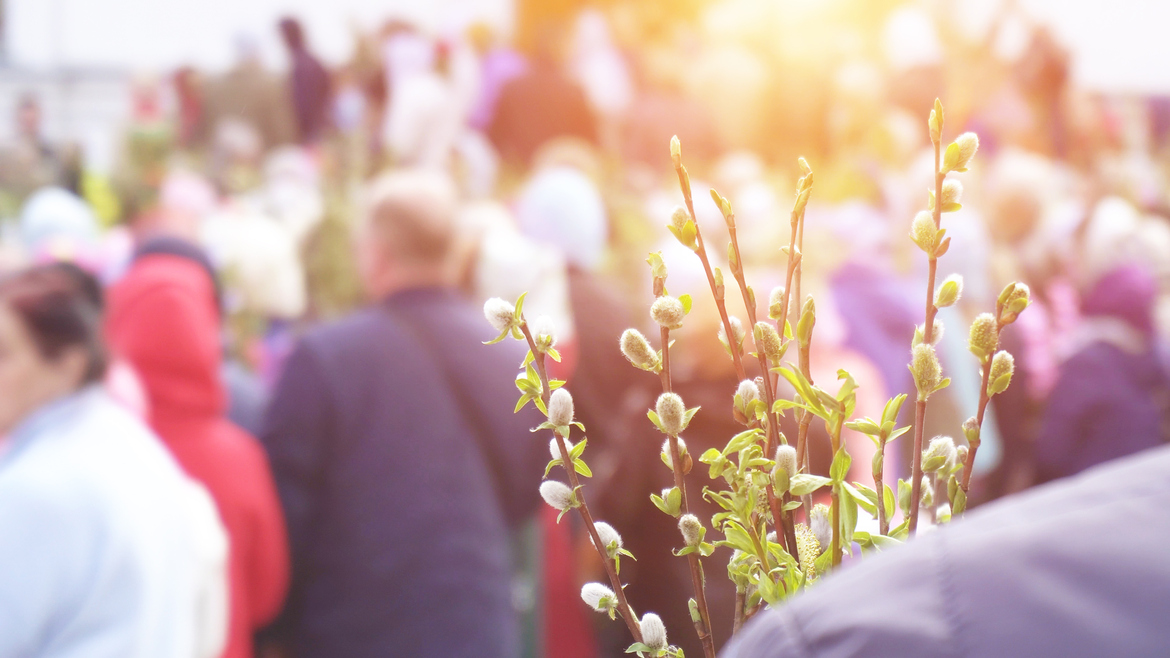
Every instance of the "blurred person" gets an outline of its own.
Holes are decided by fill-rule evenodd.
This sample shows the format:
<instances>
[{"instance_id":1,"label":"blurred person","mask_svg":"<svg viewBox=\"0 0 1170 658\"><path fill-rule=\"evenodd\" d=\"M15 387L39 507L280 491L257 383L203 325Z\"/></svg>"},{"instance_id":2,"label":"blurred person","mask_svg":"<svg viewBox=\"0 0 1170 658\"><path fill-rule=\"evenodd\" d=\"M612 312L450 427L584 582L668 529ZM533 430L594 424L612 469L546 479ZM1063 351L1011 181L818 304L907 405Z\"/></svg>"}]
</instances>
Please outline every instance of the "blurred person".
<instances>
[{"instance_id":1,"label":"blurred person","mask_svg":"<svg viewBox=\"0 0 1170 658\"><path fill-rule=\"evenodd\" d=\"M1060 367L1059 375L1049 397L1034 448L1040 482L1074 474L1096 464L1157 446L1170 440L1170 374L1156 339L1153 315L1157 286L1152 276L1142 266L1120 266L1101 277L1081 302L1082 321L1074 334L1075 343L1071 355Z\"/></svg>"},{"instance_id":2,"label":"blurred person","mask_svg":"<svg viewBox=\"0 0 1170 658\"><path fill-rule=\"evenodd\" d=\"M262 150L295 141L298 129L291 102L291 92L285 88L278 79L266 70L261 60L258 45L252 37L242 34L236 40L237 61L233 68L209 83L204 98L207 125L215 136L219 131L221 123L230 120L242 122L259 133Z\"/></svg>"},{"instance_id":3,"label":"blurred person","mask_svg":"<svg viewBox=\"0 0 1170 658\"><path fill-rule=\"evenodd\" d=\"M200 73L191 66L183 66L174 72L172 82L176 99L176 141L180 148L191 150L201 150L206 144L208 135L204 95L204 81Z\"/></svg>"},{"instance_id":4,"label":"blurred person","mask_svg":"<svg viewBox=\"0 0 1170 658\"><path fill-rule=\"evenodd\" d=\"M722 655L726 658L778 658L782 656L847 656L966 655L970 656L1057 655L1160 656L1170 644L1170 600L1164 594L1170 586L1170 562L1148 556L1148 548L1170 542L1170 516L1164 513L1170 502L1170 447L1162 447L986 506L934 532L919 535L905 546L869 556L749 622ZM1128 565L1122 569L1101 568L1115 563ZM1081 541L1056 541L1073 535Z\"/></svg>"},{"instance_id":5,"label":"blurred person","mask_svg":"<svg viewBox=\"0 0 1170 658\"><path fill-rule=\"evenodd\" d=\"M213 495L229 535L230 621L224 658L245 658L253 655L253 634L277 615L283 602L289 581L288 543L280 505L266 456L260 443L226 418L228 399L221 373L220 308L211 263L196 245L174 237L158 236L143 243L127 274L111 289L106 330L111 348L132 366L145 387L149 404L148 420L188 474L203 483Z\"/></svg>"},{"instance_id":6,"label":"blurred person","mask_svg":"<svg viewBox=\"0 0 1170 658\"><path fill-rule=\"evenodd\" d=\"M329 111L331 96L331 83L329 74L318 58L309 51L302 24L296 18L286 17L279 21L279 32L288 51L291 64L289 73L288 90L291 96L291 105L296 119L298 140L300 144L311 145L320 141L329 125Z\"/></svg>"},{"instance_id":7,"label":"blurred person","mask_svg":"<svg viewBox=\"0 0 1170 658\"><path fill-rule=\"evenodd\" d=\"M500 382L512 381L524 349L514 342L485 349L480 342L491 332L478 308L462 300L453 287L456 198L451 181L435 171L399 170L376 180L369 191L355 256L372 304L346 319L306 334L288 359L269 410L263 440L269 452L288 523L293 555L293 592L275 632L298 658L330 656L440 655L454 657L515 656L519 651L519 630L512 600L508 542L509 526L532 512L547 446L532 439L528 430L540 421L534 410L513 415L514 394Z\"/></svg>"},{"instance_id":8,"label":"blurred person","mask_svg":"<svg viewBox=\"0 0 1170 658\"><path fill-rule=\"evenodd\" d=\"M571 136L580 138L594 145L598 145L598 133L596 121L581 87L568 77L562 69L562 27L547 23L539 32L535 49L526 71L510 80L502 89L494 116L487 130L488 136L504 160L516 166L527 167L539 147L554 137Z\"/></svg>"},{"instance_id":9,"label":"blurred person","mask_svg":"<svg viewBox=\"0 0 1170 658\"><path fill-rule=\"evenodd\" d=\"M468 126L479 131L486 131L494 118L501 92L508 82L524 73L527 67L527 61L522 54L505 42L500 41L490 26L485 23L478 23L471 26L468 31L468 41L479 55L480 67L480 84L478 96L472 106L468 119Z\"/></svg>"},{"instance_id":10,"label":"blurred person","mask_svg":"<svg viewBox=\"0 0 1170 658\"><path fill-rule=\"evenodd\" d=\"M27 269L0 280L0 433L6 437L0 445L0 624L0 657L52 656L213 658L223 650L227 615L225 568L227 541L213 503L202 487L188 478L155 436L109 397L100 384L108 360L101 336L102 299L99 284L74 266L53 264Z\"/></svg>"},{"instance_id":11,"label":"blurred person","mask_svg":"<svg viewBox=\"0 0 1170 658\"><path fill-rule=\"evenodd\" d=\"M43 134L43 110L39 98L30 92L21 96L16 105L14 139L5 145L0 155L0 191L15 195L13 202L18 203L35 190L46 185L62 185L62 164L59 151Z\"/></svg>"}]
</instances>

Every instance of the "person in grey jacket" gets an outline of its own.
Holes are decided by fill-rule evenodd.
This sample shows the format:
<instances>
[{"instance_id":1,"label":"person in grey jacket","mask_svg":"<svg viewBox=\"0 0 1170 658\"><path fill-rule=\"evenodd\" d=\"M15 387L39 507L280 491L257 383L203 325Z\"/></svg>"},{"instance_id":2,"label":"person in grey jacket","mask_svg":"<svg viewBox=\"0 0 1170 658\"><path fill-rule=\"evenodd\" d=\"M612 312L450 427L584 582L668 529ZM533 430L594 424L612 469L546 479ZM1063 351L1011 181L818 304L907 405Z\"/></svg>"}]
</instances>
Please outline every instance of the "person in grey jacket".
<instances>
[{"instance_id":1,"label":"person in grey jacket","mask_svg":"<svg viewBox=\"0 0 1170 658\"><path fill-rule=\"evenodd\" d=\"M981 508L954 523L844 569L775 610L759 615L724 649L723 658L753 658L857 656L1170 656L1170 561L1163 555L1170 540L1170 445L1139 453Z\"/></svg>"}]
</instances>

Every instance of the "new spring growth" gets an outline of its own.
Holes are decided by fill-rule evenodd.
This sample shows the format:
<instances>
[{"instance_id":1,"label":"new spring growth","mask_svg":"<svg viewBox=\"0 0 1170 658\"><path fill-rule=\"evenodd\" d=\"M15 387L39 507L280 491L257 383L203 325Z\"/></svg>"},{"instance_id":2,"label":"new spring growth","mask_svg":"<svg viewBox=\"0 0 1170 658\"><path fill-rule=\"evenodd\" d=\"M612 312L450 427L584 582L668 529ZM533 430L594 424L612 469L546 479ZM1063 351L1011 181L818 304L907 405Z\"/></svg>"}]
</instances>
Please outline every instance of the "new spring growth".
<instances>
[{"instance_id":1,"label":"new spring growth","mask_svg":"<svg viewBox=\"0 0 1170 658\"><path fill-rule=\"evenodd\" d=\"M783 286L777 286L771 290L769 298L769 318L779 322L783 321L784 310L783 305L783 296L785 290Z\"/></svg>"},{"instance_id":2,"label":"new spring growth","mask_svg":"<svg viewBox=\"0 0 1170 658\"><path fill-rule=\"evenodd\" d=\"M609 557L612 559L623 546L622 539L620 535L612 526L605 522L596 522L595 527L602 544L602 548L606 551Z\"/></svg>"},{"instance_id":3,"label":"new spring growth","mask_svg":"<svg viewBox=\"0 0 1170 658\"><path fill-rule=\"evenodd\" d=\"M931 483L930 479L925 476L924 475L921 482L920 495L920 508L928 509L934 506L934 487Z\"/></svg>"},{"instance_id":4,"label":"new spring growth","mask_svg":"<svg viewBox=\"0 0 1170 658\"><path fill-rule=\"evenodd\" d=\"M1000 320L1003 325L1010 324L1016 320L1018 316L1030 303L1030 288L1025 284L1016 282L1007 286L1001 294L999 302L1002 306Z\"/></svg>"},{"instance_id":5,"label":"new spring growth","mask_svg":"<svg viewBox=\"0 0 1170 658\"><path fill-rule=\"evenodd\" d=\"M555 436L550 441L549 448L552 459L557 460L561 460L561 454L559 448L559 443L560 439ZM575 446L574 443L566 439L565 438L566 449L570 454Z\"/></svg>"},{"instance_id":6,"label":"new spring growth","mask_svg":"<svg viewBox=\"0 0 1170 658\"><path fill-rule=\"evenodd\" d=\"M957 451L953 439L948 436L940 436L932 439L927 448L923 450L922 459L922 471L929 473L940 471L945 475L950 473L957 461Z\"/></svg>"},{"instance_id":7,"label":"new spring growth","mask_svg":"<svg viewBox=\"0 0 1170 658\"><path fill-rule=\"evenodd\" d=\"M593 609L598 612L610 613L615 610L617 603L616 596L612 589L600 583L592 582L586 584L582 587L581 594L582 600Z\"/></svg>"},{"instance_id":8,"label":"new spring growth","mask_svg":"<svg viewBox=\"0 0 1170 658\"><path fill-rule=\"evenodd\" d=\"M815 302L813 297L810 295L806 298L796 329L796 336L802 349L807 347L810 343L816 319Z\"/></svg>"},{"instance_id":9,"label":"new spring growth","mask_svg":"<svg viewBox=\"0 0 1170 658\"><path fill-rule=\"evenodd\" d=\"M539 490L540 494L547 504L557 510L563 512L568 509L576 506L576 501L572 489L563 483L555 480L546 480L540 485Z\"/></svg>"},{"instance_id":10,"label":"new spring growth","mask_svg":"<svg viewBox=\"0 0 1170 658\"><path fill-rule=\"evenodd\" d=\"M785 444L777 447L775 458L775 465L772 472L773 485L778 496L789 490L791 477L797 474L797 457L795 447Z\"/></svg>"},{"instance_id":11,"label":"new spring growth","mask_svg":"<svg viewBox=\"0 0 1170 658\"><path fill-rule=\"evenodd\" d=\"M965 464L967 460L969 453L969 447L961 445L956 448L956 464Z\"/></svg>"},{"instance_id":12,"label":"new spring growth","mask_svg":"<svg viewBox=\"0 0 1170 658\"><path fill-rule=\"evenodd\" d=\"M944 334L944 326L940 319L936 317L933 321L932 326L932 336L931 345L937 346ZM924 341L924 332L923 325L915 325L915 333L912 342L912 348L916 346Z\"/></svg>"},{"instance_id":13,"label":"new spring growth","mask_svg":"<svg viewBox=\"0 0 1170 658\"><path fill-rule=\"evenodd\" d=\"M951 306L958 302L961 296L962 290L963 280L961 276L957 274L952 274L945 279L936 292L934 304L938 308L942 308Z\"/></svg>"},{"instance_id":14,"label":"new spring growth","mask_svg":"<svg viewBox=\"0 0 1170 658\"><path fill-rule=\"evenodd\" d=\"M957 172L966 172L979 146L978 136L972 132L965 132L947 147L943 160L942 170L944 174L952 171Z\"/></svg>"},{"instance_id":15,"label":"new spring growth","mask_svg":"<svg viewBox=\"0 0 1170 658\"><path fill-rule=\"evenodd\" d=\"M678 445L679 457L682 467L682 473L685 475L691 471L693 464L692 458L687 450L686 442L680 437L676 437ZM670 447L670 439L665 439L662 445L660 456L665 465L673 471L674 467Z\"/></svg>"},{"instance_id":16,"label":"new spring growth","mask_svg":"<svg viewBox=\"0 0 1170 658\"><path fill-rule=\"evenodd\" d=\"M929 255L932 255L938 245L938 230L934 223L933 217L929 211L921 211L915 217L912 224L910 235L913 242Z\"/></svg>"},{"instance_id":17,"label":"new spring growth","mask_svg":"<svg viewBox=\"0 0 1170 658\"><path fill-rule=\"evenodd\" d=\"M920 344L913 347L910 367L918 393L918 400L926 400L939 386L941 382L941 369L935 349L932 345Z\"/></svg>"},{"instance_id":18,"label":"new spring growth","mask_svg":"<svg viewBox=\"0 0 1170 658\"><path fill-rule=\"evenodd\" d=\"M495 330L501 333L509 330L514 327L515 313L515 305L512 303L498 297L494 297L487 300L484 305L484 313L487 320Z\"/></svg>"},{"instance_id":19,"label":"new spring growth","mask_svg":"<svg viewBox=\"0 0 1170 658\"><path fill-rule=\"evenodd\" d=\"M962 429L965 437L970 445L974 447L980 443L980 439L981 429L978 420L974 417L969 417L962 425Z\"/></svg>"},{"instance_id":20,"label":"new spring growth","mask_svg":"<svg viewBox=\"0 0 1170 658\"><path fill-rule=\"evenodd\" d=\"M635 329L631 328L624 331L620 340L620 349L625 358L638 368L654 372L658 372L661 368L661 362L657 353L652 348L645 336Z\"/></svg>"},{"instance_id":21,"label":"new spring growth","mask_svg":"<svg viewBox=\"0 0 1170 658\"><path fill-rule=\"evenodd\" d=\"M673 165L676 169L681 166L681 144L677 134L671 137L670 146L670 152Z\"/></svg>"},{"instance_id":22,"label":"new spring growth","mask_svg":"<svg viewBox=\"0 0 1170 658\"><path fill-rule=\"evenodd\" d=\"M969 350L982 360L988 358L995 350L998 345L998 336L996 320L992 313L982 313L976 317L971 326L969 337Z\"/></svg>"},{"instance_id":23,"label":"new spring growth","mask_svg":"<svg viewBox=\"0 0 1170 658\"><path fill-rule=\"evenodd\" d=\"M932 143L939 144L941 140L941 131L944 121L944 114L942 105L940 100L936 98L935 104L929 115L928 124L929 132Z\"/></svg>"},{"instance_id":24,"label":"new spring growth","mask_svg":"<svg viewBox=\"0 0 1170 658\"><path fill-rule=\"evenodd\" d=\"M659 397L656 404L656 412L663 431L668 435L677 437L686 428L686 408L680 396L671 392L664 392Z\"/></svg>"},{"instance_id":25,"label":"new spring growth","mask_svg":"<svg viewBox=\"0 0 1170 658\"><path fill-rule=\"evenodd\" d=\"M778 365L783 357L782 341L776 328L768 322L760 321L754 326L753 335L757 349L763 352L769 362Z\"/></svg>"},{"instance_id":26,"label":"new spring growth","mask_svg":"<svg viewBox=\"0 0 1170 658\"><path fill-rule=\"evenodd\" d=\"M961 209L962 184L957 180L947 180L943 183L942 190L942 199L941 212L953 212ZM930 195L929 207L933 211L935 207L934 193L931 190Z\"/></svg>"},{"instance_id":27,"label":"new spring growth","mask_svg":"<svg viewBox=\"0 0 1170 658\"><path fill-rule=\"evenodd\" d=\"M559 388L550 395L548 403L548 421L553 425L559 428L567 428L561 435L566 435L568 426L573 422L574 412L574 408L572 396L566 388Z\"/></svg>"},{"instance_id":28,"label":"new spring growth","mask_svg":"<svg viewBox=\"0 0 1170 658\"><path fill-rule=\"evenodd\" d=\"M673 330L681 327L686 313L682 302L675 297L664 295L657 298L652 305L650 311L651 318L662 327Z\"/></svg>"},{"instance_id":29,"label":"new spring growth","mask_svg":"<svg viewBox=\"0 0 1170 658\"><path fill-rule=\"evenodd\" d=\"M810 516L810 521L811 529L817 540L821 554L830 547L832 539L832 531L831 510L828 505L818 504L813 506Z\"/></svg>"},{"instance_id":30,"label":"new spring growth","mask_svg":"<svg viewBox=\"0 0 1170 658\"><path fill-rule=\"evenodd\" d=\"M990 397L1001 393L1009 387L1014 370L1014 358L1010 353L1001 350L995 354L992 361L987 392Z\"/></svg>"},{"instance_id":31,"label":"new spring growth","mask_svg":"<svg viewBox=\"0 0 1170 658\"><path fill-rule=\"evenodd\" d=\"M536 345L538 350L544 352L550 348L555 346L556 342L555 326L551 318L547 315L543 315L538 317L530 323L530 332Z\"/></svg>"},{"instance_id":32,"label":"new spring growth","mask_svg":"<svg viewBox=\"0 0 1170 658\"><path fill-rule=\"evenodd\" d=\"M698 245L696 236L697 230L693 222L687 209L681 206L676 206L672 212L668 228L673 235L685 246L693 250L698 250Z\"/></svg>"},{"instance_id":33,"label":"new spring growth","mask_svg":"<svg viewBox=\"0 0 1170 658\"><path fill-rule=\"evenodd\" d=\"M683 539L685 546L692 547L698 545L702 539L703 535L703 525L695 515L687 513L680 518L678 526Z\"/></svg>"},{"instance_id":34,"label":"new spring growth","mask_svg":"<svg viewBox=\"0 0 1170 658\"><path fill-rule=\"evenodd\" d=\"M742 414L745 419L754 419L755 415L752 412L752 402L760 399L759 390L754 380L744 379L738 386L733 398L735 410Z\"/></svg>"},{"instance_id":35,"label":"new spring growth","mask_svg":"<svg viewBox=\"0 0 1170 658\"><path fill-rule=\"evenodd\" d=\"M642 618L640 624L640 628L643 639L643 643L653 651L660 652L666 650L668 646L665 626L659 616L654 613L645 613Z\"/></svg>"},{"instance_id":36,"label":"new spring growth","mask_svg":"<svg viewBox=\"0 0 1170 658\"><path fill-rule=\"evenodd\" d=\"M816 579L815 559L821 552L820 544L816 536L808 526L799 522L795 527L795 532L798 556L800 567L808 580Z\"/></svg>"},{"instance_id":37,"label":"new spring growth","mask_svg":"<svg viewBox=\"0 0 1170 658\"><path fill-rule=\"evenodd\" d=\"M738 349L742 349L742 344L745 337L745 332L741 322L736 316L729 316L728 320L735 338L735 344ZM721 326L718 331L718 338L724 348L730 351L731 348L728 342L725 329Z\"/></svg>"}]
</instances>

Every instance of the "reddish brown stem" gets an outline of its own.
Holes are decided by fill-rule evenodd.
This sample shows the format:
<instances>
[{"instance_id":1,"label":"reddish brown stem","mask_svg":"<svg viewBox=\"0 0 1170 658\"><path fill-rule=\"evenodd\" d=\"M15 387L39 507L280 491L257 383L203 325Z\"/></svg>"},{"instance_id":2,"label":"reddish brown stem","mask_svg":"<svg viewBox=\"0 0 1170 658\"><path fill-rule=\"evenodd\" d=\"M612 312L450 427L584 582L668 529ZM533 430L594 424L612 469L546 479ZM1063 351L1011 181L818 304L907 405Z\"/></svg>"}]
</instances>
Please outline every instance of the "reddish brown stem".
<instances>
[{"instance_id":1,"label":"reddish brown stem","mask_svg":"<svg viewBox=\"0 0 1170 658\"><path fill-rule=\"evenodd\" d=\"M583 490L578 489L581 485L574 469L564 438L554 431L563 466L572 487L576 492L579 503L577 508L595 547L599 554L618 602L618 609L636 643L642 641L639 621L628 602L615 568L614 562L610 557L597 532L596 525L585 500ZM547 409L550 390L546 366L544 360L545 354L537 349L526 322L522 317L520 328L528 343L542 384L542 401Z\"/></svg>"},{"instance_id":2,"label":"reddish brown stem","mask_svg":"<svg viewBox=\"0 0 1170 658\"><path fill-rule=\"evenodd\" d=\"M999 344L999 336L1003 326L1000 321L1002 313L1002 304L997 303L996 312L996 344L992 352L984 358L980 396L976 420L977 425L981 433L985 412L990 400L988 392L992 361ZM960 483L964 496L969 492L970 481L976 452L981 442L980 438L969 443L967 459L964 464L962 479Z\"/></svg>"}]
</instances>

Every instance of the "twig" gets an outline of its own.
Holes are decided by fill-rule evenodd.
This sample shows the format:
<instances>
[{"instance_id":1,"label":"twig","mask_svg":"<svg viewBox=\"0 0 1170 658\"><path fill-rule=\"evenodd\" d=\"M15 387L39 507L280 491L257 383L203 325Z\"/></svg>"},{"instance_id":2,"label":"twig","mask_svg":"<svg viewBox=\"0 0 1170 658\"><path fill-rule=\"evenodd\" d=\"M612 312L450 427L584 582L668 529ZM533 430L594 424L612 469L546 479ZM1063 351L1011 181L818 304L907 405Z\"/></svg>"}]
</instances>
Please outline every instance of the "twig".
<instances>
[{"instance_id":1,"label":"twig","mask_svg":"<svg viewBox=\"0 0 1170 658\"><path fill-rule=\"evenodd\" d=\"M577 509L586 526L593 543L601 558L618 602L618 608L635 641L641 642L642 638L639 621L628 602L614 566L614 562L609 556L597 531L595 523L586 503L580 483L572 463L565 440L559 433L554 432L562 461L562 465L579 502ZM545 354L538 350L529 330L527 322L521 317L520 328L528 343L542 384L542 401L547 409L550 389L545 362Z\"/></svg>"}]
</instances>

